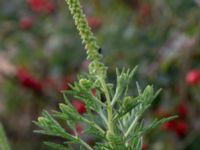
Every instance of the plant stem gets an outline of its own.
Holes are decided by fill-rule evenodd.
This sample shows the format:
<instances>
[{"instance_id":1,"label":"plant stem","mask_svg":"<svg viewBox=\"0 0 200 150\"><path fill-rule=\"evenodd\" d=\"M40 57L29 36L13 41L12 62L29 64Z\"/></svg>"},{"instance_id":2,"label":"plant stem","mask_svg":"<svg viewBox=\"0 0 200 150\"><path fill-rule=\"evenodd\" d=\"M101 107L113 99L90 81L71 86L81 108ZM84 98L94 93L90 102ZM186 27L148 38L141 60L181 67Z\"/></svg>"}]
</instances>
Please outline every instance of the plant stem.
<instances>
[{"instance_id":1,"label":"plant stem","mask_svg":"<svg viewBox=\"0 0 200 150\"><path fill-rule=\"evenodd\" d=\"M113 115L112 111L111 102L108 90L105 82L103 78L100 78L100 81L102 85L102 87L104 91L107 102L107 106L108 120L108 125L107 123L108 127L108 131L112 134L114 134L113 127Z\"/></svg>"}]
</instances>

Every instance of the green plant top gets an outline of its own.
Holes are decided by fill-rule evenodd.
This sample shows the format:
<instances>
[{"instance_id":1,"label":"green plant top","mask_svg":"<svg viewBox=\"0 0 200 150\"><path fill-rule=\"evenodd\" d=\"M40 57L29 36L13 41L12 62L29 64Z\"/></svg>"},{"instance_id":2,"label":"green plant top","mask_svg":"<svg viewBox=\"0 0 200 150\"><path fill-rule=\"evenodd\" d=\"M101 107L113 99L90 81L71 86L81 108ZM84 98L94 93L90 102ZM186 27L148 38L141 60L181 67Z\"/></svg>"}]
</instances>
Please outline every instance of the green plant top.
<instances>
[{"instance_id":1,"label":"green plant top","mask_svg":"<svg viewBox=\"0 0 200 150\"><path fill-rule=\"evenodd\" d=\"M87 51L87 59L90 60L89 73L85 75L81 75L78 80L72 85L70 85L71 89L62 92L66 103L59 104L60 111L53 111L52 116L46 111L44 111L42 117L39 117L37 122L34 122L42 129L35 132L52 136L62 137L64 143L60 144L49 142L44 142L52 148L60 150L72 150L74 144L79 144L81 150L141 150L142 146L142 139L144 134L150 130L165 122L175 118L175 117L164 118L160 120L156 119L146 126L144 126L144 123L141 118L146 109L149 107L160 91L154 92L153 86L148 86L142 91L137 82L138 96L128 96L128 86L133 76L136 69L122 69L122 71L116 70L116 85L106 82L107 78L107 67L102 62L102 55L98 52L100 48L86 20L86 18L81 8L79 0L66 0L83 43ZM82 122L88 126L84 131L84 132L97 138L99 142L95 142L95 146L91 146L84 141L76 131L76 124ZM86 113L82 115L77 112L68 99L68 95L72 96L84 102L86 106ZM64 123L72 130L74 134L67 133ZM101 101L101 95L104 95L106 99L105 103ZM98 92L95 96L92 92L93 88Z\"/></svg>"}]
</instances>

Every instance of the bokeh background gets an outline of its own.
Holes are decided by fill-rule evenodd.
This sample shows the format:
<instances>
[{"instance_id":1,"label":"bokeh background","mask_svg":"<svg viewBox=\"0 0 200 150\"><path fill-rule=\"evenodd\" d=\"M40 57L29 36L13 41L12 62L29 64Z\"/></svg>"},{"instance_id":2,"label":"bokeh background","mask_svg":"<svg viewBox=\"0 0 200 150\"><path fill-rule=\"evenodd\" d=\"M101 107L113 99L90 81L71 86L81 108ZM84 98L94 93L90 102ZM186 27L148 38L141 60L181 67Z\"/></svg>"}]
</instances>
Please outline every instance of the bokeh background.
<instances>
[{"instance_id":1,"label":"bokeh background","mask_svg":"<svg viewBox=\"0 0 200 150\"><path fill-rule=\"evenodd\" d=\"M135 84L137 80L143 88L148 84L153 84L156 89L162 88L163 90L152 106L146 113L144 117L146 123L154 117L160 118L172 115L179 115L179 119L166 123L158 129L152 131L144 137L144 141L143 150L200 150L200 0L81 0L89 24L96 36L102 48L101 52L104 56L104 61L109 67L109 74L108 78L110 82L115 82L115 68L140 66L131 85L131 90L133 94L136 91ZM83 45L75 28L74 23L64 0L0 0L0 121L3 125L10 143L13 150L45 150L49 149L41 142L48 140L59 140L35 134L33 130L37 128L31 121L37 119L43 109L50 110L57 109L57 104L63 101L60 91L69 89L68 84L76 80L76 75L87 71L88 63ZM81 132L86 126L79 124L77 130L88 142L93 143L95 139ZM84 113L84 105L73 99L72 103L80 113Z\"/></svg>"}]
</instances>

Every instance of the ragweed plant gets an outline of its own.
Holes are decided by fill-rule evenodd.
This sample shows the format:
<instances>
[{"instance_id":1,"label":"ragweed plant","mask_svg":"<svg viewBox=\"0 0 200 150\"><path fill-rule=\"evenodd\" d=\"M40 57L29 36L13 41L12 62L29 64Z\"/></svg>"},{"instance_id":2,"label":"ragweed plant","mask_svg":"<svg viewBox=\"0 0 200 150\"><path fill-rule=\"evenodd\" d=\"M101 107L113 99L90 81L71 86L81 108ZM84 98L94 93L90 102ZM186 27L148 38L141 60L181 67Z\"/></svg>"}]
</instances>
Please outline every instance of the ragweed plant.
<instances>
[{"instance_id":1,"label":"ragweed plant","mask_svg":"<svg viewBox=\"0 0 200 150\"><path fill-rule=\"evenodd\" d=\"M159 120L155 119L151 124L145 126L141 118L146 109L149 107L160 91L154 92L153 86L147 86L143 91L137 82L136 86L138 91L138 96L128 96L129 84L133 76L136 69L122 69L122 71L116 70L117 81L115 86L112 84L106 82L107 78L107 67L102 62L102 55L98 52L100 48L88 24L81 8L79 0L66 0L83 43L87 52L87 59L90 60L89 69L89 73L86 75L80 76L78 81L71 85L71 89L62 92L66 103L59 104L60 111L54 111L51 115L46 111L44 111L42 117L39 117L37 122L35 122L41 129L34 132L60 137L64 140L62 144L47 142L45 143L54 149L65 150L73 149L71 145L74 144L80 144L80 149L95 150L141 150L142 146L142 138L145 133L161 124L174 118L175 117L166 118ZM82 139L76 131L76 124L80 122L85 123L88 127L84 132L100 139L100 142L96 143L95 146L91 146ZM86 113L83 115L79 114L68 99L69 95L82 101L86 104ZM61 125L60 121L65 122L66 126L70 127L75 134L69 134L63 124ZM106 102L101 102L101 95L105 95ZM97 93L96 95L92 95L92 89L96 89Z\"/></svg>"}]
</instances>

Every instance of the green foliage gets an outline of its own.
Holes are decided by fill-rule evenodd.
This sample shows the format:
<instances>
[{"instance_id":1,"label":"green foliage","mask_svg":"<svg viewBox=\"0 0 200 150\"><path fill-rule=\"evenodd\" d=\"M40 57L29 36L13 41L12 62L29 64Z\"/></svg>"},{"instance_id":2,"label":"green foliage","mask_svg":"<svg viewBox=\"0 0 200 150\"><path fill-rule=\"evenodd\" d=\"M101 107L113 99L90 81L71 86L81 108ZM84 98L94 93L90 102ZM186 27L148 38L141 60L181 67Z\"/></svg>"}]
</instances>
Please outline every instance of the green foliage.
<instances>
[{"instance_id":1,"label":"green foliage","mask_svg":"<svg viewBox=\"0 0 200 150\"><path fill-rule=\"evenodd\" d=\"M5 133L2 125L0 123L0 150L10 150L10 146L9 146Z\"/></svg>"},{"instance_id":2,"label":"green foliage","mask_svg":"<svg viewBox=\"0 0 200 150\"><path fill-rule=\"evenodd\" d=\"M56 136L62 138L63 142L61 145L47 142L46 144L55 149L62 150L72 149L70 145L76 144L80 144L80 149L97 150L141 150L142 144L142 138L145 133L163 123L176 117L165 118L160 120L155 119L150 125L146 126L141 118L146 109L150 107L154 99L156 98L160 91L154 92L153 86L147 86L143 91L137 82L138 96L128 96L128 86L135 72L136 68L132 70L128 69L124 69L120 72L117 68L116 72L117 80L116 87L110 83L106 83L107 68L101 61L102 56L98 53L99 47L86 21L85 16L82 11L79 0L66 0L78 30L87 50L88 58L91 62L89 66L89 74L79 78L79 81L74 83L69 91L63 91L63 95L66 103L59 104L60 111L54 111L51 116L46 110L41 117L39 117L37 122L34 122L43 130L37 130L35 132L52 136ZM89 127L84 132L84 133L95 136L102 141L96 143L94 147L91 146L81 139L80 135L76 132L76 124L80 122L85 124ZM83 115L79 114L67 98L69 95L82 101L86 104L86 113ZM72 130L74 134L68 133L65 129L65 125L67 126ZM106 103L103 103L100 95L104 95L106 99ZM97 89L97 95L92 95L92 89ZM66 125L59 123L57 120L63 123Z\"/></svg>"}]
</instances>

